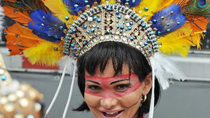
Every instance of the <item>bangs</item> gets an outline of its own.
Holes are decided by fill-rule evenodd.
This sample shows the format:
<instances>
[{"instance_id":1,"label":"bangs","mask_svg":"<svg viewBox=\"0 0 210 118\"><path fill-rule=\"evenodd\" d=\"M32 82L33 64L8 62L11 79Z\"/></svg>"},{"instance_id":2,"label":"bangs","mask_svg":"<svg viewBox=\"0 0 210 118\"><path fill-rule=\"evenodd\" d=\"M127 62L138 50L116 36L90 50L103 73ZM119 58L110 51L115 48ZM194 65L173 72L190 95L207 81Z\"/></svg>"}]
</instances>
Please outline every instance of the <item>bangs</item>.
<instances>
[{"instance_id":1,"label":"bangs","mask_svg":"<svg viewBox=\"0 0 210 118\"><path fill-rule=\"evenodd\" d=\"M81 71L80 69L83 69L83 74L85 70L86 71L91 75L94 75L96 71L97 68L100 68L100 72L103 73L106 67L107 63L110 59L112 60L113 68L115 72L115 76L121 73L123 68L123 64L127 64L129 68L129 73L130 75L131 71L138 75L138 76L140 80L144 79L147 75L147 74L151 72L151 69L146 59L142 53L139 50L135 49L135 48L123 43L117 42L107 41L109 42L105 42L98 44L92 48L87 52L81 56L78 60L78 69Z\"/></svg>"}]
</instances>

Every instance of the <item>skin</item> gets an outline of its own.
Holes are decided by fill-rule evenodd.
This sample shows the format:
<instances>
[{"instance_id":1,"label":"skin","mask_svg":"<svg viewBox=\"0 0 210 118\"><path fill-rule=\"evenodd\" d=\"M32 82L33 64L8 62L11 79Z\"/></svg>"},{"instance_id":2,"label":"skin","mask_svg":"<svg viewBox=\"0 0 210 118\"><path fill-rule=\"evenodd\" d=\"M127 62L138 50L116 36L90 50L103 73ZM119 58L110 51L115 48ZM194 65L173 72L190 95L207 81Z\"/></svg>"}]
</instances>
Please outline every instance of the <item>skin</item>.
<instances>
[{"instance_id":1,"label":"skin","mask_svg":"<svg viewBox=\"0 0 210 118\"><path fill-rule=\"evenodd\" d=\"M137 75L134 73L132 73L129 79L129 69L127 64L123 64L122 74L121 72L118 76L114 76L115 73L112 62L113 61L109 60L103 73L101 73L99 68L96 69L96 71L95 75L91 76L89 73L85 72L85 101L88 106L96 118L135 118L136 116L137 111L141 103L143 95L147 95L150 90L152 86L152 75L150 72L143 82L139 82ZM114 111L122 111L120 116L116 117L106 117L101 113L104 112L112 112Z\"/></svg>"}]
</instances>

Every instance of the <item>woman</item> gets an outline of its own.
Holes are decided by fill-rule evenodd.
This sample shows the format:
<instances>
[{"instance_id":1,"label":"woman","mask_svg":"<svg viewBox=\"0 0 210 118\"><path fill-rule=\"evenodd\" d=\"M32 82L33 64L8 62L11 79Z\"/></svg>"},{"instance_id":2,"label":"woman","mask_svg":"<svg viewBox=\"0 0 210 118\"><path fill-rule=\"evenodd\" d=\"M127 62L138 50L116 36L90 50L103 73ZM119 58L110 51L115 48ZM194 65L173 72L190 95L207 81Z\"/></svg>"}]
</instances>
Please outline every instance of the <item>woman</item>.
<instances>
[{"instance_id":1,"label":"woman","mask_svg":"<svg viewBox=\"0 0 210 118\"><path fill-rule=\"evenodd\" d=\"M91 110L96 118L142 118L145 114L149 112L150 101L151 97L152 77L151 68L146 59L140 51L128 45L122 43L116 42L105 42L97 45L83 55L78 59L78 84L81 92L84 97L84 103L78 108L75 110L78 111ZM159 98L160 90L158 82L156 80L155 95L155 105Z\"/></svg>"},{"instance_id":2,"label":"woman","mask_svg":"<svg viewBox=\"0 0 210 118\"><path fill-rule=\"evenodd\" d=\"M179 55L186 57L191 45L200 47L200 37L204 36L206 27L208 23L209 7L209 1L205 0L124 0L41 0L25 2L17 1L3 0L5 14L15 20L15 24L5 30L5 36L8 41L7 47L10 49L11 55L24 54L32 64L39 63L51 66L56 64L60 59L64 67L63 76L68 68L72 69L72 62L77 61L78 65L79 86L85 102L76 110L81 111L90 109L94 114L96 118L106 117L109 118L119 117L128 118L141 118L145 113L149 112L149 118L153 118L154 105L157 103L159 96L159 83L163 89L167 89L169 85L168 79L171 78L179 80L184 78L179 72L166 58L163 54L168 55ZM76 69L75 63L73 63L74 69L72 83L63 118L65 118L71 98L72 90L75 77ZM62 81L50 107L54 102L62 85ZM156 76L159 82L155 79Z\"/></svg>"}]
</instances>

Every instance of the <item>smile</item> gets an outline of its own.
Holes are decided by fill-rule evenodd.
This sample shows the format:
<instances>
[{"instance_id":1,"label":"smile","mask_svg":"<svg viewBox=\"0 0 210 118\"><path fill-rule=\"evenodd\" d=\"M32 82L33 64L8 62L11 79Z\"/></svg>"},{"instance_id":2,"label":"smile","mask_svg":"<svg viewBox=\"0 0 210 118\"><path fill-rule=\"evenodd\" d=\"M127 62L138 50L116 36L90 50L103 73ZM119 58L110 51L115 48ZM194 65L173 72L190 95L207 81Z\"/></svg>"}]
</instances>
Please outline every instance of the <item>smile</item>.
<instances>
[{"instance_id":1,"label":"smile","mask_svg":"<svg viewBox=\"0 0 210 118\"><path fill-rule=\"evenodd\" d=\"M119 118L123 112L123 110L119 111L102 111L103 118Z\"/></svg>"}]
</instances>

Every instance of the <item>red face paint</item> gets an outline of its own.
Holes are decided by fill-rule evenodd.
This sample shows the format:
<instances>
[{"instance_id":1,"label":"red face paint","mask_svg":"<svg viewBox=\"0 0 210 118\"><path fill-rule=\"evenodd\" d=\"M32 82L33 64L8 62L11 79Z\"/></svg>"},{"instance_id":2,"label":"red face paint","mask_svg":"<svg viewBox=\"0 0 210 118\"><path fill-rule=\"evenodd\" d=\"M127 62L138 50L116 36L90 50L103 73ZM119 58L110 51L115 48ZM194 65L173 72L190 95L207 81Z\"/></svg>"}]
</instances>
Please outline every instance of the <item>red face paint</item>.
<instances>
[{"instance_id":1,"label":"red face paint","mask_svg":"<svg viewBox=\"0 0 210 118\"><path fill-rule=\"evenodd\" d=\"M135 91L141 86L141 82L139 81L138 76L132 73L131 75L127 74L115 77L101 77L89 76L85 76L86 83L85 92L92 95L105 98L122 97L131 93ZM121 89L118 89L119 88Z\"/></svg>"}]
</instances>

